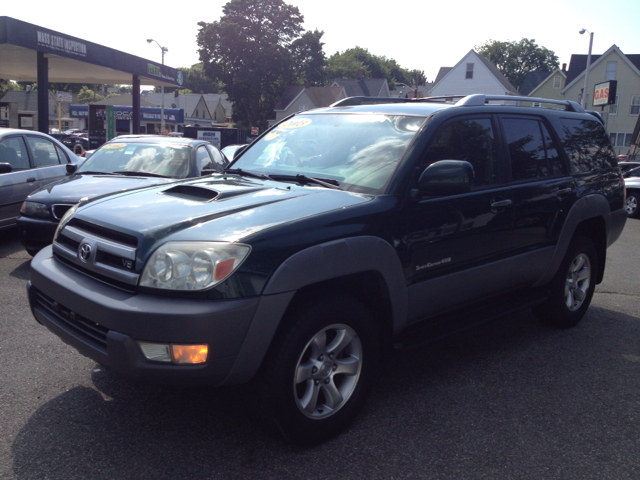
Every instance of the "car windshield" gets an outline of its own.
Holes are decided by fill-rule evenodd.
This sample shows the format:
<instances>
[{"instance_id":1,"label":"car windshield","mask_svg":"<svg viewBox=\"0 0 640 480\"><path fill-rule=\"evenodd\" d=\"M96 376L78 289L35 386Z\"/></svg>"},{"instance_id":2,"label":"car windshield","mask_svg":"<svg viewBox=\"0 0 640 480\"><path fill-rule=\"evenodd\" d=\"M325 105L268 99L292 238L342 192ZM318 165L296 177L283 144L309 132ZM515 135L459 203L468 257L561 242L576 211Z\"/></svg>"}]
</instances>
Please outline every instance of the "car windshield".
<instances>
[{"instance_id":1,"label":"car windshield","mask_svg":"<svg viewBox=\"0 0 640 480\"><path fill-rule=\"evenodd\" d=\"M134 173L153 175L157 175L175 178L184 178L189 174L190 150L188 146L181 145L134 143L119 143L115 142L105 144L83 163L77 171L79 173Z\"/></svg>"},{"instance_id":2,"label":"car windshield","mask_svg":"<svg viewBox=\"0 0 640 480\"><path fill-rule=\"evenodd\" d=\"M424 117L373 114L315 114L299 115L281 124L254 143L231 165L230 170L238 169L271 176L286 175L295 178L310 177L338 185L343 190L365 193L379 193L383 190L410 142L424 121Z\"/></svg>"}]
</instances>

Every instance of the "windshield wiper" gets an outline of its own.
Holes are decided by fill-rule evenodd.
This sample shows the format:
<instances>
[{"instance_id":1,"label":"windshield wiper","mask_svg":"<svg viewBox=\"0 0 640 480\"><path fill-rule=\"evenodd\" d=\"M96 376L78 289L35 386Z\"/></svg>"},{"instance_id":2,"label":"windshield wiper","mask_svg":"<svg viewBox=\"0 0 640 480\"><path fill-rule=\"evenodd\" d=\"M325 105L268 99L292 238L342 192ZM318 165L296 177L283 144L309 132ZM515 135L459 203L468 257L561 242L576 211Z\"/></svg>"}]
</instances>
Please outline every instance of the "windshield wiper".
<instances>
[{"instance_id":1,"label":"windshield wiper","mask_svg":"<svg viewBox=\"0 0 640 480\"><path fill-rule=\"evenodd\" d=\"M227 169L223 172L225 173L238 174L242 176L249 176L255 178L262 179L273 180L273 178L263 173L254 172L237 168L235 169Z\"/></svg>"},{"instance_id":2,"label":"windshield wiper","mask_svg":"<svg viewBox=\"0 0 640 480\"><path fill-rule=\"evenodd\" d=\"M339 186L339 182L337 180L329 179L320 179L301 174L295 175L271 175L270 178L274 180L295 180L303 184L310 184L312 183L320 185L327 188L342 190Z\"/></svg>"},{"instance_id":3,"label":"windshield wiper","mask_svg":"<svg viewBox=\"0 0 640 480\"><path fill-rule=\"evenodd\" d=\"M128 176L147 176L156 177L167 178L171 178L171 177L164 175L149 172L129 171L117 171L113 174Z\"/></svg>"},{"instance_id":4,"label":"windshield wiper","mask_svg":"<svg viewBox=\"0 0 640 480\"><path fill-rule=\"evenodd\" d=\"M118 175L115 173L111 172L91 171L77 171L74 173L81 174L101 175Z\"/></svg>"}]
</instances>

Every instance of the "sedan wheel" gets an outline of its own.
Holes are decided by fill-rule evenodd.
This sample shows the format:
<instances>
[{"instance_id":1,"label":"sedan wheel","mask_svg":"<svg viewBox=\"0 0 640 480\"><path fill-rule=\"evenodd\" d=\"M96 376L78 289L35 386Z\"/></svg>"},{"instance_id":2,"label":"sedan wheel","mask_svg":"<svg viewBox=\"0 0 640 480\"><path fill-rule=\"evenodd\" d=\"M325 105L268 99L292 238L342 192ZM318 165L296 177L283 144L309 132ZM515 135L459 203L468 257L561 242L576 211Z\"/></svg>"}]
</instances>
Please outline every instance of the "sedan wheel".
<instances>
[{"instance_id":1,"label":"sedan wheel","mask_svg":"<svg viewBox=\"0 0 640 480\"><path fill-rule=\"evenodd\" d=\"M639 195L636 193L627 191L626 206L625 206L627 213L629 217L636 218L640 213L638 210Z\"/></svg>"}]
</instances>

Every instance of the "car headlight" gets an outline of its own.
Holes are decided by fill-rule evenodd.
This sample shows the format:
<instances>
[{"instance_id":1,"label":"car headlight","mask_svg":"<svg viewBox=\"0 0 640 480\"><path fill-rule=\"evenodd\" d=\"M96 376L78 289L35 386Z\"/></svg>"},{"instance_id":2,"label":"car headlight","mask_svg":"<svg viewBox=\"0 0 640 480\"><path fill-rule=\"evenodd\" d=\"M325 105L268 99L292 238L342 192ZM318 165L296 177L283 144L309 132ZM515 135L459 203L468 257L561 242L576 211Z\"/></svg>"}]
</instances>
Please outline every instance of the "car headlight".
<instances>
[{"instance_id":1,"label":"car headlight","mask_svg":"<svg viewBox=\"0 0 640 480\"><path fill-rule=\"evenodd\" d=\"M250 252L251 247L243 244L216 242L168 242L156 250L147 261L140 280L140 286L163 289L180 290L202 290L212 287L228 278L241 264Z\"/></svg>"},{"instance_id":2,"label":"car headlight","mask_svg":"<svg viewBox=\"0 0 640 480\"><path fill-rule=\"evenodd\" d=\"M59 223L54 235L54 241L58 238L58 234L64 227L68 222L70 218L75 212L80 204L77 204L72 207L64 214Z\"/></svg>"},{"instance_id":3,"label":"car headlight","mask_svg":"<svg viewBox=\"0 0 640 480\"><path fill-rule=\"evenodd\" d=\"M47 205L42 203L30 201L24 201L22 205L20 210L21 214L31 217L47 218L51 217L50 209Z\"/></svg>"}]
</instances>

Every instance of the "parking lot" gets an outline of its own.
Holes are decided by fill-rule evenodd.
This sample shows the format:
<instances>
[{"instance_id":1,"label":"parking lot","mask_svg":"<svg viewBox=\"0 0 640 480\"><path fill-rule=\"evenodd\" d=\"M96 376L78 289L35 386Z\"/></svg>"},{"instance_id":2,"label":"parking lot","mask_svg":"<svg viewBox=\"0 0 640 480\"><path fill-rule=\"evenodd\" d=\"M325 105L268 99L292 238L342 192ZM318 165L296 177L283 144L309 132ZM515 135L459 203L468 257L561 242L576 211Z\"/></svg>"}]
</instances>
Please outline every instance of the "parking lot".
<instances>
[{"instance_id":1,"label":"parking lot","mask_svg":"<svg viewBox=\"0 0 640 480\"><path fill-rule=\"evenodd\" d=\"M621 239L609 250L604 282L597 287L592 306L582 323L573 329L559 331L539 325L530 311L508 316L493 323L410 352L394 355L381 367L369 402L358 420L339 438L311 449L296 448L272 439L249 421L244 388L180 390L130 385L76 352L33 320L25 294L30 258L20 246L15 230L0 232L0 478L99 479L129 478L392 479L640 479L640 285L638 281L640 220L629 220Z\"/></svg>"}]
</instances>

